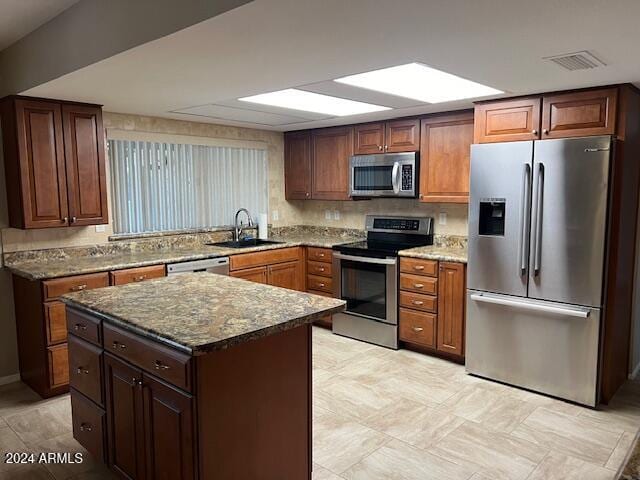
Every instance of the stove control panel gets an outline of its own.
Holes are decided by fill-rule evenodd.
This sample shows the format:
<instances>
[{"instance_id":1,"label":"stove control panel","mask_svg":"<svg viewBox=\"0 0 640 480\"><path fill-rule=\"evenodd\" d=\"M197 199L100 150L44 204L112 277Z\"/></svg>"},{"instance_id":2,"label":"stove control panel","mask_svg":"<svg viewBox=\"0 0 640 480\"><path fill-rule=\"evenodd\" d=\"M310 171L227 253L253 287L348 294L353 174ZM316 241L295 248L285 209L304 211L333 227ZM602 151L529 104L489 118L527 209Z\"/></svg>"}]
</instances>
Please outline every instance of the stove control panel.
<instances>
[{"instance_id":1,"label":"stove control panel","mask_svg":"<svg viewBox=\"0 0 640 480\"><path fill-rule=\"evenodd\" d=\"M420 219L411 219L403 218L405 219L391 218L375 218L373 222L373 228L376 229L392 230L405 231L415 231L419 230L420 226Z\"/></svg>"}]
</instances>

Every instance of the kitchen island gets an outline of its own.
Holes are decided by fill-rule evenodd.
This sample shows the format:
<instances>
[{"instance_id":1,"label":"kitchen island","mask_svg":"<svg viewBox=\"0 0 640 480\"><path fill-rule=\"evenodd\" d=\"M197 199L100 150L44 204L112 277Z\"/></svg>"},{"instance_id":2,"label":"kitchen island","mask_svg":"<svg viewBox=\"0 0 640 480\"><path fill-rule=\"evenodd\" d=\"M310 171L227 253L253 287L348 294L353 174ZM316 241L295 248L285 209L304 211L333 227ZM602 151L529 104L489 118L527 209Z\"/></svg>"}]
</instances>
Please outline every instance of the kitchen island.
<instances>
[{"instance_id":1,"label":"kitchen island","mask_svg":"<svg viewBox=\"0 0 640 480\"><path fill-rule=\"evenodd\" d=\"M219 479L237 478L260 479L311 478L311 322L324 315L341 311L345 306L343 301L206 273L194 273L144 282L80 292L62 297L67 306L69 337L69 361L74 437L95 456L124 478Z\"/></svg>"}]
</instances>

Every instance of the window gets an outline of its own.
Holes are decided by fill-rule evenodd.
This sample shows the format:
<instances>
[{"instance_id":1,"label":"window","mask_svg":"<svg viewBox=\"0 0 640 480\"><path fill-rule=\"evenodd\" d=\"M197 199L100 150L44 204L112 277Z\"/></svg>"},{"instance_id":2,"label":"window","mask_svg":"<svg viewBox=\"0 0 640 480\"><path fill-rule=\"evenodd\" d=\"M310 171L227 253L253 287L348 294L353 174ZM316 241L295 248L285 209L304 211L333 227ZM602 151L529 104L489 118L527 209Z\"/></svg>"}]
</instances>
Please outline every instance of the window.
<instances>
[{"instance_id":1,"label":"window","mask_svg":"<svg viewBox=\"0 0 640 480\"><path fill-rule=\"evenodd\" d=\"M237 208L246 207L255 216L268 211L268 171L266 153L264 149L131 140L109 140L109 149L115 233L131 233L154 232L232 225Z\"/></svg>"}]
</instances>

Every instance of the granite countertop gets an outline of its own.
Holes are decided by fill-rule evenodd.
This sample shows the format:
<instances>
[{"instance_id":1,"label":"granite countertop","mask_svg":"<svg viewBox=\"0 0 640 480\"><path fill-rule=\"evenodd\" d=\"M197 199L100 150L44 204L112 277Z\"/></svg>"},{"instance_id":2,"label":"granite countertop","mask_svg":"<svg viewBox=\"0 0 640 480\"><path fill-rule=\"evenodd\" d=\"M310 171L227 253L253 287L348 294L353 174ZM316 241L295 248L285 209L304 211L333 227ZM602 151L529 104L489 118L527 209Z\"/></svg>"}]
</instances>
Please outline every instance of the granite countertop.
<instances>
[{"instance_id":1,"label":"granite countertop","mask_svg":"<svg viewBox=\"0 0 640 480\"><path fill-rule=\"evenodd\" d=\"M426 259L451 262L467 263L467 248L459 247L433 246L427 246L417 247L400 251L399 254L401 256Z\"/></svg>"},{"instance_id":2,"label":"granite countertop","mask_svg":"<svg viewBox=\"0 0 640 480\"><path fill-rule=\"evenodd\" d=\"M196 260L235 255L245 253L297 246L308 246L330 248L334 245L356 241L358 237L352 237L310 234L290 235L272 238L283 243L241 248L229 248L209 246L202 244L196 246L156 250L139 251L91 256L29 260L11 264L6 266L14 273L31 280L41 280L81 274L94 273L128 268Z\"/></svg>"},{"instance_id":3,"label":"granite countertop","mask_svg":"<svg viewBox=\"0 0 640 480\"><path fill-rule=\"evenodd\" d=\"M222 349L257 338L264 337L308 323L325 315L342 311L345 305L344 301L257 283L226 276L200 272L117 286L79 292L62 296L63 302L96 315L106 321L182 351L195 355Z\"/></svg>"}]
</instances>

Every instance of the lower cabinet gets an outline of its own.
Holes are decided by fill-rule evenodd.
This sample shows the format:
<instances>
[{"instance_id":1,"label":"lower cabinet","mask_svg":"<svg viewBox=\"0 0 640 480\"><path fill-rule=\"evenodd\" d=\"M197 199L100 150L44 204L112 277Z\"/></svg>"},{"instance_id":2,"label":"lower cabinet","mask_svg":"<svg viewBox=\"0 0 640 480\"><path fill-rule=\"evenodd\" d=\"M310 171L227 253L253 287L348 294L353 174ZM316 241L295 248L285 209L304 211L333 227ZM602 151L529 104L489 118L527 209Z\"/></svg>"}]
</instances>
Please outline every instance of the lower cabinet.
<instances>
[{"instance_id":1,"label":"lower cabinet","mask_svg":"<svg viewBox=\"0 0 640 480\"><path fill-rule=\"evenodd\" d=\"M464 314L465 292L465 265L460 263L446 262L440 262L439 271L438 310L437 350L459 356L464 356Z\"/></svg>"},{"instance_id":2,"label":"lower cabinet","mask_svg":"<svg viewBox=\"0 0 640 480\"><path fill-rule=\"evenodd\" d=\"M235 255L230 258L230 276L256 282L295 290L304 291L304 270L302 247L292 247L279 249Z\"/></svg>"}]
</instances>

